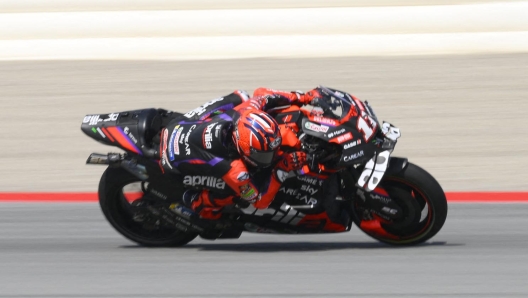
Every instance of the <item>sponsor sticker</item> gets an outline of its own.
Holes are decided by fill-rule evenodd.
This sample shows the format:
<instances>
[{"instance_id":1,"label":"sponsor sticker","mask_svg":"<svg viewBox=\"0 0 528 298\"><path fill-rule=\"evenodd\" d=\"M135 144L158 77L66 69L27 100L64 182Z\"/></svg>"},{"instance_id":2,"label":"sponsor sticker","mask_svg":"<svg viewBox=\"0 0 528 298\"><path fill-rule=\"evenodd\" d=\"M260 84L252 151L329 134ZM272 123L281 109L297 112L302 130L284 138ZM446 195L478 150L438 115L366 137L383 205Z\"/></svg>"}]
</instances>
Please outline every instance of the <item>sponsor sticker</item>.
<instances>
[{"instance_id":1,"label":"sponsor sticker","mask_svg":"<svg viewBox=\"0 0 528 298\"><path fill-rule=\"evenodd\" d=\"M108 116L104 118L102 117L106 115L104 115L98 114L100 115L88 115L84 117L83 122L84 124L88 123L90 125L95 125L99 123L100 122L117 121L117 119L119 115L119 113L112 113L105 116Z\"/></svg>"},{"instance_id":2,"label":"sponsor sticker","mask_svg":"<svg viewBox=\"0 0 528 298\"><path fill-rule=\"evenodd\" d=\"M220 178L218 178L210 176L193 176L187 175L189 176L184 176L183 184L189 186L202 186L219 189L224 189L225 187L225 181Z\"/></svg>"},{"instance_id":3,"label":"sponsor sticker","mask_svg":"<svg viewBox=\"0 0 528 298\"><path fill-rule=\"evenodd\" d=\"M171 161L174 160L175 156L175 155L179 155L180 153L179 147L178 140L180 137L183 130L183 127L176 126L171 135L169 145L172 149L170 153L169 151L169 156Z\"/></svg>"},{"instance_id":4,"label":"sponsor sticker","mask_svg":"<svg viewBox=\"0 0 528 298\"><path fill-rule=\"evenodd\" d=\"M313 195L318 192L319 189L317 188L315 188L308 184L305 184L301 185L301 191L302 191L310 193L310 195Z\"/></svg>"},{"instance_id":5,"label":"sponsor sticker","mask_svg":"<svg viewBox=\"0 0 528 298\"><path fill-rule=\"evenodd\" d=\"M310 122L306 122L305 124L305 128L312 131L326 133L329 129L329 127L324 125L320 125Z\"/></svg>"},{"instance_id":6,"label":"sponsor sticker","mask_svg":"<svg viewBox=\"0 0 528 298\"><path fill-rule=\"evenodd\" d=\"M212 147L213 134L212 131L215 125L217 125L217 122L210 124L206 127L206 128L203 134L203 144L204 148L209 149L213 148Z\"/></svg>"},{"instance_id":7,"label":"sponsor sticker","mask_svg":"<svg viewBox=\"0 0 528 298\"><path fill-rule=\"evenodd\" d=\"M269 144L270 149L273 150L279 146L282 142L282 138L280 137L277 138Z\"/></svg>"},{"instance_id":8,"label":"sponsor sticker","mask_svg":"<svg viewBox=\"0 0 528 298\"><path fill-rule=\"evenodd\" d=\"M250 177L249 173L244 171L238 174L237 179L239 181L244 181L249 179Z\"/></svg>"},{"instance_id":9,"label":"sponsor sticker","mask_svg":"<svg viewBox=\"0 0 528 298\"><path fill-rule=\"evenodd\" d=\"M163 130L163 135L161 145L162 154L161 155L161 162L163 166L168 166L171 170L172 168L172 167L169 162L167 156L167 148L168 134L168 130L166 129Z\"/></svg>"},{"instance_id":10,"label":"sponsor sticker","mask_svg":"<svg viewBox=\"0 0 528 298\"><path fill-rule=\"evenodd\" d=\"M360 139L352 142L350 142L344 145L344 149L347 149L352 148L356 146L361 144L362 141Z\"/></svg>"},{"instance_id":11,"label":"sponsor sticker","mask_svg":"<svg viewBox=\"0 0 528 298\"><path fill-rule=\"evenodd\" d=\"M297 176L297 179L304 182L309 183L313 185L315 185L319 183L319 185L322 185L323 181L323 180L318 179L307 176Z\"/></svg>"},{"instance_id":12,"label":"sponsor sticker","mask_svg":"<svg viewBox=\"0 0 528 298\"><path fill-rule=\"evenodd\" d=\"M335 126L337 125L337 121L334 120L329 118L316 116L313 119L314 121L330 125Z\"/></svg>"},{"instance_id":13,"label":"sponsor sticker","mask_svg":"<svg viewBox=\"0 0 528 298\"><path fill-rule=\"evenodd\" d=\"M218 138L219 138L221 129L222 127L222 125L217 125L215 129L215 137Z\"/></svg>"},{"instance_id":14,"label":"sponsor sticker","mask_svg":"<svg viewBox=\"0 0 528 298\"><path fill-rule=\"evenodd\" d=\"M294 196L296 195L298 190L297 189L291 188L282 187L279 189L279 193L280 192L284 193L288 195Z\"/></svg>"},{"instance_id":15,"label":"sponsor sticker","mask_svg":"<svg viewBox=\"0 0 528 298\"><path fill-rule=\"evenodd\" d=\"M258 195L256 190L252 187L251 187L249 183L239 188L241 189L241 193L240 197L245 200L248 201L253 201L257 196Z\"/></svg>"},{"instance_id":16,"label":"sponsor sticker","mask_svg":"<svg viewBox=\"0 0 528 298\"><path fill-rule=\"evenodd\" d=\"M336 136L338 136L345 132L347 130L343 128L341 129L328 134L328 138L332 138Z\"/></svg>"},{"instance_id":17,"label":"sponsor sticker","mask_svg":"<svg viewBox=\"0 0 528 298\"><path fill-rule=\"evenodd\" d=\"M337 138L337 142L340 144L352 139L353 138L351 133L349 132L345 134L338 137Z\"/></svg>"},{"instance_id":18,"label":"sponsor sticker","mask_svg":"<svg viewBox=\"0 0 528 298\"><path fill-rule=\"evenodd\" d=\"M364 156L364 151L362 150L358 152L344 157L344 161L347 162L352 161Z\"/></svg>"},{"instance_id":19,"label":"sponsor sticker","mask_svg":"<svg viewBox=\"0 0 528 298\"><path fill-rule=\"evenodd\" d=\"M189 138L191 133L196 127L196 125L192 125L189 129L185 137L184 141L185 143L185 147L186 155L190 155L191 153L191 151L189 143Z\"/></svg>"},{"instance_id":20,"label":"sponsor sticker","mask_svg":"<svg viewBox=\"0 0 528 298\"><path fill-rule=\"evenodd\" d=\"M305 204L309 205L313 205L317 204L317 200L314 198L310 197L307 195L301 196L297 195L296 199L297 199L304 202Z\"/></svg>"},{"instance_id":21,"label":"sponsor sticker","mask_svg":"<svg viewBox=\"0 0 528 298\"><path fill-rule=\"evenodd\" d=\"M129 127L125 127L123 130L123 131L125 134L126 135L136 144L138 143L137 139L130 131Z\"/></svg>"}]
</instances>

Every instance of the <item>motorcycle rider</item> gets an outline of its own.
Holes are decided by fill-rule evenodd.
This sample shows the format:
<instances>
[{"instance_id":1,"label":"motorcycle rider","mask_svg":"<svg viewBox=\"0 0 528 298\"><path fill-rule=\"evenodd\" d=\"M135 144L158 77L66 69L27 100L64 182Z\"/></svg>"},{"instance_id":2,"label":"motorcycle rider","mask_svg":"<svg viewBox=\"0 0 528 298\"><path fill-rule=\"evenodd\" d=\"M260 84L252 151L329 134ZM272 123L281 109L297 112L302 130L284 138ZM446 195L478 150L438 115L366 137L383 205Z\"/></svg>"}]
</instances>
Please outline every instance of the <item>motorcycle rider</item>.
<instances>
[{"instance_id":1,"label":"motorcycle rider","mask_svg":"<svg viewBox=\"0 0 528 298\"><path fill-rule=\"evenodd\" d=\"M298 142L297 151L286 153L279 150L283 137L296 138L296 134L286 130L282 134L276 121L266 111L281 109L294 104L299 105L309 104L312 100L322 97L318 87L305 94L301 92L287 92L263 88L258 88L251 99L245 91L238 90L228 95L213 100L185 114L186 120L175 120L169 123L162 132L160 148L161 156L160 162L163 169L169 171L175 169L184 174L184 185L194 188L186 191L183 195L184 204L202 217L208 219L220 219L222 207L235 204L246 206L253 204L255 208L267 208L277 193L288 172L301 169L306 161L306 154L300 150L300 142ZM263 169L267 175L253 175Z\"/></svg>"}]
</instances>

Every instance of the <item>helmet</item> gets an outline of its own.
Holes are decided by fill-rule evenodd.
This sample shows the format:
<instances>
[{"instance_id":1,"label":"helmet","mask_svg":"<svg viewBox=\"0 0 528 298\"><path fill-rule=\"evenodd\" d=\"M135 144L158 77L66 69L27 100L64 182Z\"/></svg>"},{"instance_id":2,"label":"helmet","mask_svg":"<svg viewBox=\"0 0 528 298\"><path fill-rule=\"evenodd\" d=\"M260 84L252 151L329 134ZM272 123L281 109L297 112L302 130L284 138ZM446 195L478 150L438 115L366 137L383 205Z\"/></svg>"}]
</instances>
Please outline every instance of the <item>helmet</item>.
<instances>
[{"instance_id":1,"label":"helmet","mask_svg":"<svg viewBox=\"0 0 528 298\"><path fill-rule=\"evenodd\" d=\"M242 114L236 122L233 132L233 139L239 153L244 161L252 166L263 167L267 167L272 164L275 154L282 141L278 124L268 113L251 111Z\"/></svg>"}]
</instances>

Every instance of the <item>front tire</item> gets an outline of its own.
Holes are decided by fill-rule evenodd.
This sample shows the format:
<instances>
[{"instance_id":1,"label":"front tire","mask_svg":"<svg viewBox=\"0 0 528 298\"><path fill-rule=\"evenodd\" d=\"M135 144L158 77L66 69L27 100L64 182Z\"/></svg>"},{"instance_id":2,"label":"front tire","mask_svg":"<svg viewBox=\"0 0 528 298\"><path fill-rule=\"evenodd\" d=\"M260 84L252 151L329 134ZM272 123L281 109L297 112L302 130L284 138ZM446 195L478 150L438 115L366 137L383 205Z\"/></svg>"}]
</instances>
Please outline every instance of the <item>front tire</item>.
<instances>
[{"instance_id":1,"label":"front tire","mask_svg":"<svg viewBox=\"0 0 528 298\"><path fill-rule=\"evenodd\" d=\"M103 214L110 224L121 234L132 241L144 246L157 247L171 246L171 247L184 245L196 238L198 234L192 233L185 233L175 228L171 229L165 227L146 225L133 219L134 215L131 203L124 194L124 187L133 183L139 182L140 180L122 168L108 167L102 175L99 186L99 201Z\"/></svg>"},{"instance_id":2,"label":"front tire","mask_svg":"<svg viewBox=\"0 0 528 298\"><path fill-rule=\"evenodd\" d=\"M377 189L387 194L395 202L399 205L403 212L402 218L390 221L383 219L364 208L357 201L354 207L354 221L363 232L375 239L392 245L407 246L423 243L431 238L439 232L446 220L448 207L444 191L436 180L426 171L410 162L405 169L396 173L387 173Z\"/></svg>"}]
</instances>

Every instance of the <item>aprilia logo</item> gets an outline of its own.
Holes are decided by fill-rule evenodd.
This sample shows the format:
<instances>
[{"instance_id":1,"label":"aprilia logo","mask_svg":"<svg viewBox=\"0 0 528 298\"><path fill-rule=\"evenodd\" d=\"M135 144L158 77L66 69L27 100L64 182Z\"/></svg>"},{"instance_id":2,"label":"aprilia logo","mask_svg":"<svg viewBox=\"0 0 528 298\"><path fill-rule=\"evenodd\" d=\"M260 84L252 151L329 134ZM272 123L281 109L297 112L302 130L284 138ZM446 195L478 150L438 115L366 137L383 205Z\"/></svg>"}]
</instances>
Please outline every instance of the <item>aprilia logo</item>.
<instances>
[{"instance_id":1,"label":"aprilia logo","mask_svg":"<svg viewBox=\"0 0 528 298\"><path fill-rule=\"evenodd\" d=\"M185 176L183 181L184 185L193 186L204 186L212 188L220 189L224 189L225 187L225 183L221 178L217 178L209 176Z\"/></svg>"},{"instance_id":2,"label":"aprilia logo","mask_svg":"<svg viewBox=\"0 0 528 298\"><path fill-rule=\"evenodd\" d=\"M216 122L211 124L210 124L207 126L203 136L203 140L204 146L205 148L210 149L212 148L212 143L213 136L212 131L214 127L217 123Z\"/></svg>"}]
</instances>

